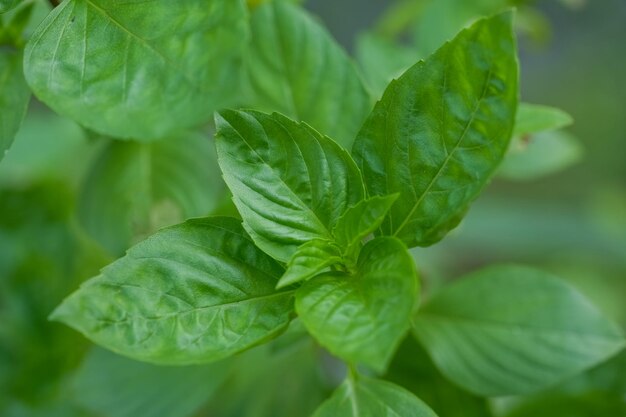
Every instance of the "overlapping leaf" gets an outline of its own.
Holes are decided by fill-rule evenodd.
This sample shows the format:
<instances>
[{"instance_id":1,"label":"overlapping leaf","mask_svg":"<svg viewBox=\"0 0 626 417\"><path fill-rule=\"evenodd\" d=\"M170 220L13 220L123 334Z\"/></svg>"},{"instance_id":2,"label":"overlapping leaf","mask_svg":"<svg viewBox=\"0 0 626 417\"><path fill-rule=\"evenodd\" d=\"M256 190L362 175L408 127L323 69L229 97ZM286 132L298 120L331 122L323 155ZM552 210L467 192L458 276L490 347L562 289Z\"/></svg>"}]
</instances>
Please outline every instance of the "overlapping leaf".
<instances>
[{"instance_id":1,"label":"overlapping leaf","mask_svg":"<svg viewBox=\"0 0 626 417\"><path fill-rule=\"evenodd\" d=\"M479 193L494 171L507 149L514 123L518 92L518 70L515 41L511 29L512 13L504 13L478 22L445 45L425 61L415 65L389 86L357 137L353 150L371 195L389 195L397 192L401 195L382 225L383 233L397 236L410 246L425 246L436 242L458 224L468 205Z\"/></svg>"},{"instance_id":2,"label":"overlapping leaf","mask_svg":"<svg viewBox=\"0 0 626 417\"><path fill-rule=\"evenodd\" d=\"M242 1L214 0L208 3L202 0L135 0L120 2L97 0L66 0L53 10L30 39L25 52L25 76L37 97L59 113L72 118L95 131L115 137L141 139L162 138L176 130L205 123L216 108L229 102L235 89L239 56L246 38L245 7Z\"/></svg>"},{"instance_id":3,"label":"overlapping leaf","mask_svg":"<svg viewBox=\"0 0 626 417\"><path fill-rule=\"evenodd\" d=\"M361 175L349 154L329 138L322 135L305 124L299 124L279 114L269 115L254 111L223 111L217 118L218 131L216 141L219 162L226 182L234 196L234 201L244 220L244 225L260 248L277 259L287 263L298 247L312 239L331 239L331 229L345 210L363 199L364 191Z\"/></svg>"},{"instance_id":4,"label":"overlapping leaf","mask_svg":"<svg viewBox=\"0 0 626 417\"><path fill-rule=\"evenodd\" d=\"M0 47L0 155L0 161L4 156L6 151L11 145L25 115L30 97L30 90L24 79L22 68L22 54L11 47Z\"/></svg>"},{"instance_id":5,"label":"overlapping leaf","mask_svg":"<svg viewBox=\"0 0 626 417\"><path fill-rule=\"evenodd\" d=\"M301 8L283 1L270 1L254 9L251 18L252 41L246 56L250 86L253 93L252 104L256 108L283 113L298 121L304 121L349 148L371 107L372 102L351 60L336 42L318 22L307 15Z\"/></svg>"},{"instance_id":6,"label":"overlapping leaf","mask_svg":"<svg viewBox=\"0 0 626 417\"><path fill-rule=\"evenodd\" d=\"M542 389L594 365L617 353L626 343L619 327L607 319L577 291L550 275L527 267L499 266L479 271L444 289L422 308L413 328L441 371L450 379L472 392L485 396L524 394Z\"/></svg>"},{"instance_id":7,"label":"overlapping leaf","mask_svg":"<svg viewBox=\"0 0 626 417\"><path fill-rule=\"evenodd\" d=\"M317 340L332 353L349 362L366 364L377 370L384 369L400 340L409 326L409 320L417 295L417 280L413 260L402 243L395 238L383 237L371 241L362 248L356 269L352 275L341 273L327 273L305 283L296 293L296 310L304 325Z\"/></svg>"},{"instance_id":8,"label":"overlapping leaf","mask_svg":"<svg viewBox=\"0 0 626 417\"><path fill-rule=\"evenodd\" d=\"M299 247L289 262L285 273L278 283L277 288L285 287L295 283L309 279L331 266L342 263L343 259L340 247L330 241L321 239L313 239Z\"/></svg>"},{"instance_id":9,"label":"overlapping leaf","mask_svg":"<svg viewBox=\"0 0 626 417\"><path fill-rule=\"evenodd\" d=\"M80 331L95 342L114 351L136 359L165 364L188 364L214 361L231 355L268 340L284 330L290 321L293 308L293 292L275 292L275 285L283 270L276 262L257 249L235 219L216 217L191 220L179 225L164 229L129 250L127 255L103 269L101 275L89 281L64 301L53 314L53 319L62 321Z\"/></svg>"}]
</instances>

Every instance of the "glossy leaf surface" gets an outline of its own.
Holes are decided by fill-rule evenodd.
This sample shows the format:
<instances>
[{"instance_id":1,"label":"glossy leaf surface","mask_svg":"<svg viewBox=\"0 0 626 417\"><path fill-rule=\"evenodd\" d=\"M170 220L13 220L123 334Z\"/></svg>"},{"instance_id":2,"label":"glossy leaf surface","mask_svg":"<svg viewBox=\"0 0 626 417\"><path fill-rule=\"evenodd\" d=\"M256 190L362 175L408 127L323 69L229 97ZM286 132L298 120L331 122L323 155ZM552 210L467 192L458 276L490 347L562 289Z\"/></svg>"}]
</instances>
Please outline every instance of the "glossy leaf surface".
<instances>
[{"instance_id":1,"label":"glossy leaf surface","mask_svg":"<svg viewBox=\"0 0 626 417\"><path fill-rule=\"evenodd\" d=\"M287 263L299 246L314 238L331 239L331 229L346 209L362 200L365 194L360 173L350 155L336 143L304 124L299 124L277 113L270 115L254 111L223 111L216 119L218 130L216 141L219 162L226 182L234 196L234 201L244 221L244 225L260 248L277 259Z\"/></svg>"},{"instance_id":2,"label":"glossy leaf surface","mask_svg":"<svg viewBox=\"0 0 626 417\"><path fill-rule=\"evenodd\" d=\"M289 262L285 273L278 283L277 288L285 287L298 282L307 280L318 274L333 265L341 263L343 260L341 250L337 245L330 241L319 239L314 239L299 247Z\"/></svg>"},{"instance_id":3,"label":"glossy leaf surface","mask_svg":"<svg viewBox=\"0 0 626 417\"><path fill-rule=\"evenodd\" d=\"M327 273L307 282L296 291L296 310L303 323L312 335L333 354L351 363L363 363L377 370L384 369L399 342L409 326L409 320L417 295L418 284L413 260L402 243L395 238L383 237L371 241L365 245L361 251L355 273L351 275L340 273Z\"/></svg>"},{"instance_id":4,"label":"glossy leaf surface","mask_svg":"<svg viewBox=\"0 0 626 417\"><path fill-rule=\"evenodd\" d=\"M252 41L246 55L250 87L253 93L253 107L283 113L296 120L305 122L349 148L371 107L372 101L361 80L352 61L318 21L308 16L302 8L283 1L270 1L254 9L251 18Z\"/></svg>"},{"instance_id":5,"label":"glossy leaf surface","mask_svg":"<svg viewBox=\"0 0 626 417\"><path fill-rule=\"evenodd\" d=\"M479 271L445 288L422 308L414 324L415 333L425 346L437 366L450 379L470 391L485 396L524 394L540 390L588 368L612 356L626 345L620 328L604 317L596 307L574 289L551 275L528 267L510 266L496 266Z\"/></svg>"},{"instance_id":6,"label":"glossy leaf surface","mask_svg":"<svg viewBox=\"0 0 626 417\"><path fill-rule=\"evenodd\" d=\"M490 177L505 153L511 136L516 110L518 91L518 69L515 40L511 28L512 12L479 21L446 44L433 55L409 69L396 81L392 82L357 136L353 150L357 162L363 173L370 195L387 195L399 192L400 197L383 224L383 232L398 237L409 246L427 246L440 240L449 230L457 225L470 202L476 197Z\"/></svg>"},{"instance_id":7,"label":"glossy leaf surface","mask_svg":"<svg viewBox=\"0 0 626 417\"><path fill-rule=\"evenodd\" d=\"M113 137L143 139L162 138L177 130L206 123L216 108L227 103L224 99L235 90L239 55L246 38L245 7L241 1L214 0L209 3L201 0L134 0L128 1L66 0L53 10L30 39L25 52L25 76L37 97L59 113L72 118L93 130Z\"/></svg>"},{"instance_id":8,"label":"glossy leaf surface","mask_svg":"<svg viewBox=\"0 0 626 417\"><path fill-rule=\"evenodd\" d=\"M275 292L275 285L283 270L277 263L257 249L235 219L215 217L191 220L179 225L164 229L129 250L127 255L102 270L101 275L87 282L77 291L68 297L54 312L52 318L74 327L95 342L113 351L137 359L162 364L188 364L214 361L229 356L272 338L285 329L290 320L293 307L292 292Z\"/></svg>"},{"instance_id":9,"label":"glossy leaf surface","mask_svg":"<svg viewBox=\"0 0 626 417\"><path fill-rule=\"evenodd\" d=\"M0 160L2 160L6 152L11 145L25 115L30 97L30 90L24 79L22 67L22 54L19 52L8 47L6 49L0 46L0 153Z\"/></svg>"},{"instance_id":10,"label":"glossy leaf surface","mask_svg":"<svg viewBox=\"0 0 626 417\"><path fill-rule=\"evenodd\" d=\"M356 381L347 381L336 390L332 397L320 406L313 417L436 417L435 413L425 404L411 393L403 388L388 382L366 378L360 378Z\"/></svg>"},{"instance_id":11,"label":"glossy leaf surface","mask_svg":"<svg viewBox=\"0 0 626 417\"><path fill-rule=\"evenodd\" d=\"M92 236L113 254L120 255L138 238L147 236L160 228L178 223L187 218L207 215L215 207L223 189L212 141L204 135L188 133L177 137L149 143L111 141L103 150L91 168L82 186L79 204L79 215L82 224L88 232Z\"/></svg>"}]
</instances>

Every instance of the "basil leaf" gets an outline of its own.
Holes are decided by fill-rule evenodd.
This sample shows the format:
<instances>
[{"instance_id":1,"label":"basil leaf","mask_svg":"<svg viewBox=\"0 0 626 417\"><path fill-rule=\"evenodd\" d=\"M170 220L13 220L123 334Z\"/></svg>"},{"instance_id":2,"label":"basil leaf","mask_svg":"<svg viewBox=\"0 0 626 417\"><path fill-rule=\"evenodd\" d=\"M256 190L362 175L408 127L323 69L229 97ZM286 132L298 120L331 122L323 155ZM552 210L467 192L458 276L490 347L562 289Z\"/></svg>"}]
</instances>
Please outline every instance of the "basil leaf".
<instances>
[{"instance_id":1,"label":"basil leaf","mask_svg":"<svg viewBox=\"0 0 626 417\"><path fill-rule=\"evenodd\" d=\"M423 402L408 391L401 387L385 381L362 377L355 381L348 380L337 389L330 398L318 408L313 417L372 417L391 416L414 417L436 417L435 413Z\"/></svg>"},{"instance_id":2,"label":"basil leaf","mask_svg":"<svg viewBox=\"0 0 626 417\"><path fill-rule=\"evenodd\" d=\"M30 91L23 77L22 64L22 53L9 47L7 48L0 47L0 90L3 94L0 94L0 161L2 160L6 152L10 147L26 113L30 97Z\"/></svg>"},{"instance_id":3,"label":"basil leaf","mask_svg":"<svg viewBox=\"0 0 626 417\"><path fill-rule=\"evenodd\" d=\"M102 270L101 275L88 281L77 291L68 297L53 313L52 319L61 321L80 331L96 343L116 352L136 359L163 364L188 364L208 362L224 358L275 337L287 327L293 310L292 292L274 292L275 285L283 269L274 261L256 248L235 219L216 217L192 220L160 231L145 241L130 249L127 255Z\"/></svg>"},{"instance_id":4,"label":"basil leaf","mask_svg":"<svg viewBox=\"0 0 626 417\"><path fill-rule=\"evenodd\" d=\"M329 138L322 135L305 124L299 124L279 114L269 115L254 111L223 111L215 118L218 129L216 141L219 162L226 182L234 196L234 201L244 221L244 225L258 246L276 259L287 262L299 246L314 238L331 239L330 231L345 210L363 199L364 191L361 175L349 154Z\"/></svg>"},{"instance_id":5,"label":"basil leaf","mask_svg":"<svg viewBox=\"0 0 626 417\"><path fill-rule=\"evenodd\" d=\"M14 8L22 2L22 0L0 0L0 13L4 13Z\"/></svg>"},{"instance_id":6,"label":"basil leaf","mask_svg":"<svg viewBox=\"0 0 626 417\"><path fill-rule=\"evenodd\" d=\"M216 157L213 145L203 134L188 133L164 140L148 143L112 141L105 147L92 167L82 187L79 204L79 214L81 222L85 229L112 254L121 255L137 237L146 237L161 227L173 225L187 218L206 215L215 207L217 197L222 191L223 185L216 164Z\"/></svg>"},{"instance_id":7,"label":"basil leaf","mask_svg":"<svg viewBox=\"0 0 626 417\"><path fill-rule=\"evenodd\" d=\"M371 108L372 101L351 60L324 28L301 8L283 1L271 1L254 9L251 18L252 41L246 54L248 79L252 95L252 107L285 114L294 119L304 121L333 138L349 149L355 136Z\"/></svg>"},{"instance_id":8,"label":"basil leaf","mask_svg":"<svg viewBox=\"0 0 626 417\"><path fill-rule=\"evenodd\" d=\"M573 118L567 113L559 109L547 106L524 103L520 103L517 112L514 130L514 136L526 135L551 130L556 130L567 126L573 123Z\"/></svg>"},{"instance_id":9,"label":"basil leaf","mask_svg":"<svg viewBox=\"0 0 626 417\"><path fill-rule=\"evenodd\" d=\"M240 54L247 36L244 5L241 1L213 0L208 6L204 0L135 0L120 2L97 0L66 0L52 11L28 42L25 54L25 76L36 96L60 114L70 117L97 132L118 138L151 139L166 137L175 131L207 122L215 109L230 101L236 85Z\"/></svg>"},{"instance_id":10,"label":"basil leaf","mask_svg":"<svg viewBox=\"0 0 626 417\"><path fill-rule=\"evenodd\" d=\"M338 245L344 249L344 253L351 254L364 238L379 228L385 216L398 197L398 193L393 195L384 197L376 196L362 201L347 210L339 219L333 230L333 235Z\"/></svg>"},{"instance_id":11,"label":"basil leaf","mask_svg":"<svg viewBox=\"0 0 626 417\"><path fill-rule=\"evenodd\" d=\"M425 346L435 363L446 376L469 391L486 396L524 394L540 390L603 361L623 348L626 344L620 329L601 314L586 298L563 282L546 273L531 268L516 266L496 266L479 271L445 288L422 308L414 324L415 333Z\"/></svg>"},{"instance_id":12,"label":"basil leaf","mask_svg":"<svg viewBox=\"0 0 626 417\"><path fill-rule=\"evenodd\" d=\"M384 234L397 236L409 246L427 246L440 240L449 230L457 225L470 203L478 194L491 176L507 149L514 122L518 92L518 69L515 40L511 28L512 13L507 12L488 19L480 20L426 60L415 65L389 86L357 137L353 150L357 164L361 167L370 195L386 195L399 192L401 196L390 212L382 226Z\"/></svg>"},{"instance_id":13,"label":"basil leaf","mask_svg":"<svg viewBox=\"0 0 626 417\"><path fill-rule=\"evenodd\" d=\"M313 239L298 248L296 252L288 263L286 272L277 284L277 288L282 288L298 282L308 280L323 271L330 266L342 263L343 260L340 248L332 242L320 239Z\"/></svg>"},{"instance_id":14,"label":"basil leaf","mask_svg":"<svg viewBox=\"0 0 626 417\"><path fill-rule=\"evenodd\" d=\"M330 273L319 276L305 283L296 291L296 310L304 325L319 342L332 353L349 362L356 363L363 363L377 370L383 370L408 327L411 313L417 296L418 286L413 259L399 240L389 237L381 237L368 242L361 251L355 273L351 275L340 273Z\"/></svg>"}]
</instances>

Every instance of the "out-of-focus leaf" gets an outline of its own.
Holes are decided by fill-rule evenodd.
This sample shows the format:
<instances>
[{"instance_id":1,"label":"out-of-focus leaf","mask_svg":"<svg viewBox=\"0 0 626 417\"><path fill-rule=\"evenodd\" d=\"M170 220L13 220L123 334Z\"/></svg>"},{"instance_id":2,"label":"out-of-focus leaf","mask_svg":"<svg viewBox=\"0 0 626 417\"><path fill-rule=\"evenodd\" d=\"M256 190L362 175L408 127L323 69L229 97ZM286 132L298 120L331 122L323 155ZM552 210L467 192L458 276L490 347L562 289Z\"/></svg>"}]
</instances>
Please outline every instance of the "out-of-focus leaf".
<instances>
[{"instance_id":1,"label":"out-of-focus leaf","mask_svg":"<svg viewBox=\"0 0 626 417\"><path fill-rule=\"evenodd\" d=\"M440 240L447 232L458 224L471 201L476 198L499 164L509 144L516 111L518 92L518 69L515 40L512 31L512 12L506 12L478 22L445 45L425 61L419 62L391 84L357 136L353 150L357 163L361 169L370 195L401 194L382 225L383 233L397 237L410 246L427 246Z\"/></svg>"},{"instance_id":2,"label":"out-of-focus leaf","mask_svg":"<svg viewBox=\"0 0 626 417\"><path fill-rule=\"evenodd\" d=\"M189 133L179 137L148 143L112 141L105 147L83 183L79 204L79 215L82 224L91 235L113 254L120 255L133 243L162 227L178 223L188 218L207 215L215 208L224 191L213 144L205 135Z\"/></svg>"},{"instance_id":3,"label":"out-of-focus leaf","mask_svg":"<svg viewBox=\"0 0 626 417\"><path fill-rule=\"evenodd\" d=\"M368 242L361 251L356 269L352 275L341 273L326 273L304 283L296 292L296 310L303 323L312 335L333 354L351 363L362 363L380 371L384 369L409 326L410 317L417 297L418 287L414 263L406 248L399 240L389 237L381 237Z\"/></svg>"},{"instance_id":4,"label":"out-of-focus leaf","mask_svg":"<svg viewBox=\"0 0 626 417\"><path fill-rule=\"evenodd\" d=\"M499 177L507 179L520 181L540 178L568 168L581 160L584 152L581 144L576 138L564 131L552 131L533 135L529 138L515 138L507 154L497 173Z\"/></svg>"},{"instance_id":5,"label":"out-of-focus leaf","mask_svg":"<svg viewBox=\"0 0 626 417\"><path fill-rule=\"evenodd\" d=\"M392 416L413 417L438 417L429 407L407 390L389 382L361 377L355 381L347 380L315 413L312 417L373 417Z\"/></svg>"},{"instance_id":6,"label":"out-of-focus leaf","mask_svg":"<svg viewBox=\"0 0 626 417\"><path fill-rule=\"evenodd\" d=\"M1 162L6 152L10 147L26 113L30 97L30 90L24 79L22 67L22 53L10 47L0 45L0 160Z\"/></svg>"},{"instance_id":7,"label":"out-of-focus leaf","mask_svg":"<svg viewBox=\"0 0 626 417\"><path fill-rule=\"evenodd\" d=\"M69 392L74 403L102 417L188 417L193 415L207 403L218 389L226 380L229 368L226 362L218 362L210 365L178 367L160 366L138 362L122 357L101 349L96 348L90 353L73 378Z\"/></svg>"},{"instance_id":8,"label":"out-of-focus leaf","mask_svg":"<svg viewBox=\"0 0 626 417\"><path fill-rule=\"evenodd\" d=\"M218 130L216 140L219 163L246 227L257 245L264 251L280 261L287 262L299 246L314 238L331 239L331 230L345 210L363 199L365 192L360 172L348 152L330 139L305 124L297 123L277 113L270 115L254 111L229 111L220 112L216 122Z\"/></svg>"},{"instance_id":9,"label":"out-of-focus leaf","mask_svg":"<svg viewBox=\"0 0 626 417\"><path fill-rule=\"evenodd\" d=\"M307 279L311 278L333 265L341 263L343 260L341 250L337 245L330 241L319 239L314 239L299 247L289 262L285 273L277 284L277 288L282 288Z\"/></svg>"},{"instance_id":10,"label":"out-of-focus leaf","mask_svg":"<svg viewBox=\"0 0 626 417\"><path fill-rule=\"evenodd\" d=\"M526 401L509 412L501 417L620 417L626 415L626 401L621 397L599 392L590 392L582 395L552 394L543 396Z\"/></svg>"},{"instance_id":11,"label":"out-of-focus leaf","mask_svg":"<svg viewBox=\"0 0 626 417\"><path fill-rule=\"evenodd\" d=\"M476 272L445 288L424 306L414 323L415 332L442 373L464 388L479 395L492 396L530 393L555 384L603 361L620 351L626 344L622 331L576 290L549 274L531 268L514 266L495 266Z\"/></svg>"},{"instance_id":12,"label":"out-of-focus leaf","mask_svg":"<svg viewBox=\"0 0 626 417\"><path fill-rule=\"evenodd\" d=\"M253 94L251 106L264 110L281 112L298 121L303 121L336 140L349 149L354 138L371 108L372 101L349 57L318 22L307 15L302 8L283 1L269 1L254 9L251 17L252 41L246 55L250 87Z\"/></svg>"},{"instance_id":13,"label":"out-of-focus leaf","mask_svg":"<svg viewBox=\"0 0 626 417\"><path fill-rule=\"evenodd\" d=\"M573 123L573 119L569 114L562 110L557 108L542 105L538 105L526 103L520 103L517 112L513 135L515 136L526 135L546 131L559 129L567 126Z\"/></svg>"},{"instance_id":14,"label":"out-of-focus leaf","mask_svg":"<svg viewBox=\"0 0 626 417\"><path fill-rule=\"evenodd\" d=\"M22 2L24 0L0 0L0 13L4 13L14 8Z\"/></svg>"},{"instance_id":15,"label":"out-of-focus leaf","mask_svg":"<svg viewBox=\"0 0 626 417\"><path fill-rule=\"evenodd\" d=\"M240 56L247 34L244 2L228 0L213 0L208 4L202 0L136 0L121 2L110 2L99 0L66 0L53 10L30 39L25 52L25 76L37 97L55 110L102 134L123 138L144 139L164 138L178 130L208 122L214 110L234 99Z\"/></svg>"},{"instance_id":16,"label":"out-of-focus leaf","mask_svg":"<svg viewBox=\"0 0 626 417\"><path fill-rule=\"evenodd\" d=\"M88 281L66 299L52 314L52 319L64 322L80 331L96 343L116 352L136 359L163 364L191 364L215 361L227 357L273 338L287 327L293 313L293 292L275 292L275 286L283 271L280 265L256 248L237 219L214 217L203 219L196 219L162 230L129 250L126 256L104 268L99 276Z\"/></svg>"}]
</instances>

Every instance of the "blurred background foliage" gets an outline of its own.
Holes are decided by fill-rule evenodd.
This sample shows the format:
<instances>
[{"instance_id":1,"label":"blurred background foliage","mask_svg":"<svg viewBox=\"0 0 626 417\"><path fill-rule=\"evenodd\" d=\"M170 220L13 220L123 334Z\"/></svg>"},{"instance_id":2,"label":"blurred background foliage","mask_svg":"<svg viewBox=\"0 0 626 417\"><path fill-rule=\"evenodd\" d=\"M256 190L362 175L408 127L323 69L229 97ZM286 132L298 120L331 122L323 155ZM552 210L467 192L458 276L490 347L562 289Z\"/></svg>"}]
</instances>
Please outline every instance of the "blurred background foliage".
<instances>
[{"instance_id":1,"label":"blurred background foliage","mask_svg":"<svg viewBox=\"0 0 626 417\"><path fill-rule=\"evenodd\" d=\"M159 367L132 361L94 347L80 335L59 324L47 322L47 315L66 295L135 242L160 227L193 216L233 211L214 160L213 148L206 135L188 134L178 142L139 144L104 139L55 114L33 99L15 143L0 164L0 417L44 416L141 417L288 417L308 416L342 377L337 362L316 347L297 324L272 344L220 363L196 367ZM517 28L520 35L523 101L559 107L573 116L574 124L555 131L518 135L498 176L474 205L463 223L439 245L414 251L424 284L426 297L446 282L466 272L497 261L536 265L571 281L609 315L626 327L626 83L622 82L626 69L626 3L622 0L587 1L437 0L408 0L365 2L357 0L310 0L303 5L319 18L356 60L371 92L378 98L388 81L419 59L425 57L472 19L510 5L518 6ZM525 398L480 399L446 382L412 340L404 342L386 376L414 391L443 417L562 417L626 417L626 353L550 390ZM45 4L36 2L27 34L48 11ZM1 15L5 23L24 11Z\"/></svg>"}]
</instances>

